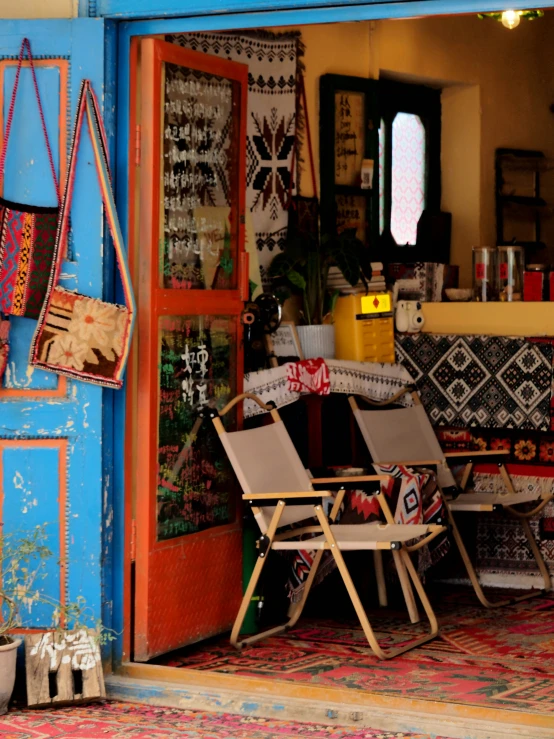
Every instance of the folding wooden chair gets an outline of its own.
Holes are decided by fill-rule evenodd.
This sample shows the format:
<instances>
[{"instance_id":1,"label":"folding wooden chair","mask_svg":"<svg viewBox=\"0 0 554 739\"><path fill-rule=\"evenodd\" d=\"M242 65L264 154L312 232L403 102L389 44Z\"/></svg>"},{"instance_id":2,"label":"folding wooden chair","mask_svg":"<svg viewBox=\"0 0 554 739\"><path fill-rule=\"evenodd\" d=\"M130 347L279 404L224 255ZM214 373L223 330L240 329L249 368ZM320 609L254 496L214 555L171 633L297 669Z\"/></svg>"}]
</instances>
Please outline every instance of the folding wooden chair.
<instances>
[{"instance_id":1,"label":"folding wooden chair","mask_svg":"<svg viewBox=\"0 0 554 739\"><path fill-rule=\"evenodd\" d=\"M348 592L370 647L379 658L388 659L433 639L438 634L438 624L422 584L405 549L405 542L421 536L426 543L446 529L442 526L432 525L408 526L395 524L387 504L380 490L380 482L388 477L375 475L349 478L322 478L311 481L273 404L265 404L255 395L244 393L232 400L221 412L210 409L206 413L211 417L243 491L243 499L250 503L261 533L258 543L258 557L231 634L231 643L238 648L291 628L299 620L325 550L331 551ZM378 643L341 553L353 550L367 550L377 552L392 550L416 589L430 624L429 633L397 648L385 650ZM316 552L300 601L292 606L286 623L240 640L239 635L249 605L268 556L271 550L307 550ZM387 524L340 525L335 523L345 492L345 488L351 482L357 486L372 483ZM220 419L235 405L248 397L271 413L272 423L255 429L227 432ZM339 487L329 517L325 514L323 500L335 496L331 490L314 490L316 484ZM291 525L304 523L303 527L290 529ZM304 534L310 534L312 538L301 540ZM318 525L309 523L315 516Z\"/></svg>"},{"instance_id":2,"label":"folding wooden chair","mask_svg":"<svg viewBox=\"0 0 554 739\"><path fill-rule=\"evenodd\" d=\"M509 452L504 450L443 453L425 410L414 387L406 387L389 400L380 403L364 397L367 404L381 408L392 405L405 393L410 393L414 402L414 406L381 410L362 410L351 395L349 401L360 430L374 462L381 465L396 464L413 467L435 467L437 471L437 482L445 501L452 532L472 584L481 603L488 608L497 607L527 599L549 591L551 587L550 575L527 521L540 512L554 496L549 493L516 492L503 460ZM520 596L492 602L485 596L474 567L470 559L454 518L454 512L491 512L503 509L521 522L528 544L543 578L544 588ZM484 493L467 490L474 464L491 460L497 463L506 489L498 493ZM466 463L459 488L447 463L458 460ZM532 510L523 510L513 507L534 503Z\"/></svg>"}]
</instances>

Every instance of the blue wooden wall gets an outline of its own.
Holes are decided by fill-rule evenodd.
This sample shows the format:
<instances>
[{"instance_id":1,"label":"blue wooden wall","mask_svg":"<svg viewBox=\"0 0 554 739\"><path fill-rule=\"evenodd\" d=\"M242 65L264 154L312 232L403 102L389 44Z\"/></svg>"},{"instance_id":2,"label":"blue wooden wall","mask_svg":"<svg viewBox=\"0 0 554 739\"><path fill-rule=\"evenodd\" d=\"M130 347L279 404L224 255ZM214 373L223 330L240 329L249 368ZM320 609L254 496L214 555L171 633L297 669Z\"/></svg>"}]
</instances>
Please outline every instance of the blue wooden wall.
<instances>
[{"instance_id":1,"label":"blue wooden wall","mask_svg":"<svg viewBox=\"0 0 554 739\"><path fill-rule=\"evenodd\" d=\"M38 584L45 594L66 603L84 595L92 618L100 618L102 602L102 526L110 512L103 509L104 488L102 447L103 391L97 387L56 377L28 366L29 346L36 322L25 318L12 319L10 361L0 392L0 519L5 533L30 532L35 526L47 524L48 544L54 555L46 564L47 577ZM70 21L2 21L0 40L0 96L4 125L14 80L15 65L23 36L29 37L35 58L39 61L37 75L51 143L58 171L65 160L81 79L90 78L99 96L103 97L105 22L96 18ZM97 298L103 293L102 211L88 134L83 137L75 186L71 247L63 267L63 282L66 286ZM49 169L28 67L21 72L21 82L8 154L3 194L8 199L31 204L54 205L57 199ZM51 625L52 607L40 606L22 614L27 627L43 628ZM60 129L67 134L65 142L60 140Z\"/></svg>"}]
</instances>

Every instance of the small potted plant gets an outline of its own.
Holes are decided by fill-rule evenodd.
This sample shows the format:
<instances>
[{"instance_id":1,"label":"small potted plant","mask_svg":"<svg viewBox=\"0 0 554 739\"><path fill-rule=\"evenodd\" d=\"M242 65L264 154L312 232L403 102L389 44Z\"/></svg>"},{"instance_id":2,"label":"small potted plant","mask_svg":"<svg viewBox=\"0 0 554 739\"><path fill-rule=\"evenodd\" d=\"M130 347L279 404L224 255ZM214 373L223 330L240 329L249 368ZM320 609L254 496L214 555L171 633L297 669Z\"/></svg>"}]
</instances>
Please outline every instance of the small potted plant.
<instances>
[{"instance_id":1,"label":"small potted plant","mask_svg":"<svg viewBox=\"0 0 554 739\"><path fill-rule=\"evenodd\" d=\"M23 640L13 632L26 626L21 617L22 612L30 613L34 605L45 604L52 607L52 629L65 633L68 627L89 632L84 622L89 620L84 598L80 597L74 602L62 605L45 593L41 588L41 582L47 578L47 562L53 554L47 545L46 526L37 526L29 532L16 532L4 535L0 526L0 564L2 576L0 580L0 605L2 616L0 623L0 715L6 713L15 683L17 651ZM94 633L100 643L114 637L96 622ZM41 637L34 634L33 638Z\"/></svg>"},{"instance_id":2,"label":"small potted plant","mask_svg":"<svg viewBox=\"0 0 554 739\"><path fill-rule=\"evenodd\" d=\"M361 281L365 281L371 277L371 269L364 245L356 236L356 229L348 229L333 237L324 237L321 244L305 235L293 235L286 243L283 252L275 256L269 267L269 275L275 283L277 292L281 299L291 293L300 294L302 303L301 314L303 322L297 329L305 358L321 357L326 358L334 358L334 326L332 320L334 306L338 295L338 291L330 292L327 287L329 267L335 265L340 269L347 282L354 287Z\"/></svg>"}]
</instances>

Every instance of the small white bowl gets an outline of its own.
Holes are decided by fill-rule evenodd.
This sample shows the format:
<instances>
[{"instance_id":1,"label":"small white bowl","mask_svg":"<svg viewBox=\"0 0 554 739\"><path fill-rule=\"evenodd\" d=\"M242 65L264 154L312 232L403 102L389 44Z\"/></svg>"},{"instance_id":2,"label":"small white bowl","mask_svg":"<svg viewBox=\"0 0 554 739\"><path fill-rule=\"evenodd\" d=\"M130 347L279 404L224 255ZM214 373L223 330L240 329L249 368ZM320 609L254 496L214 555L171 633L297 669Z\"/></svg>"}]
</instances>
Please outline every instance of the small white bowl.
<instances>
[{"instance_id":1,"label":"small white bowl","mask_svg":"<svg viewBox=\"0 0 554 739\"><path fill-rule=\"evenodd\" d=\"M466 302L472 299L473 292L471 288L449 288L444 291L449 300L455 302Z\"/></svg>"}]
</instances>

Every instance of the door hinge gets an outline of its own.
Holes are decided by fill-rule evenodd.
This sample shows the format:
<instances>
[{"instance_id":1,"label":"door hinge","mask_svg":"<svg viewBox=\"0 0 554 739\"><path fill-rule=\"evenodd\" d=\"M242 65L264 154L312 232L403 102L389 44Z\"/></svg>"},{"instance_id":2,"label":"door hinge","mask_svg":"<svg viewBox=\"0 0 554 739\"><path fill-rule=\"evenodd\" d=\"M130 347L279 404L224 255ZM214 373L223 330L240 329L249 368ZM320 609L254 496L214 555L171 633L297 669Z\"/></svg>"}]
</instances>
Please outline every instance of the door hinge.
<instances>
[{"instance_id":1,"label":"door hinge","mask_svg":"<svg viewBox=\"0 0 554 739\"><path fill-rule=\"evenodd\" d=\"M131 526L130 549L130 557L132 562L134 562L136 558L136 521L133 519L131 522Z\"/></svg>"},{"instance_id":2,"label":"door hinge","mask_svg":"<svg viewBox=\"0 0 554 739\"><path fill-rule=\"evenodd\" d=\"M141 126L137 124L135 130L135 166L139 166L141 162Z\"/></svg>"}]
</instances>

